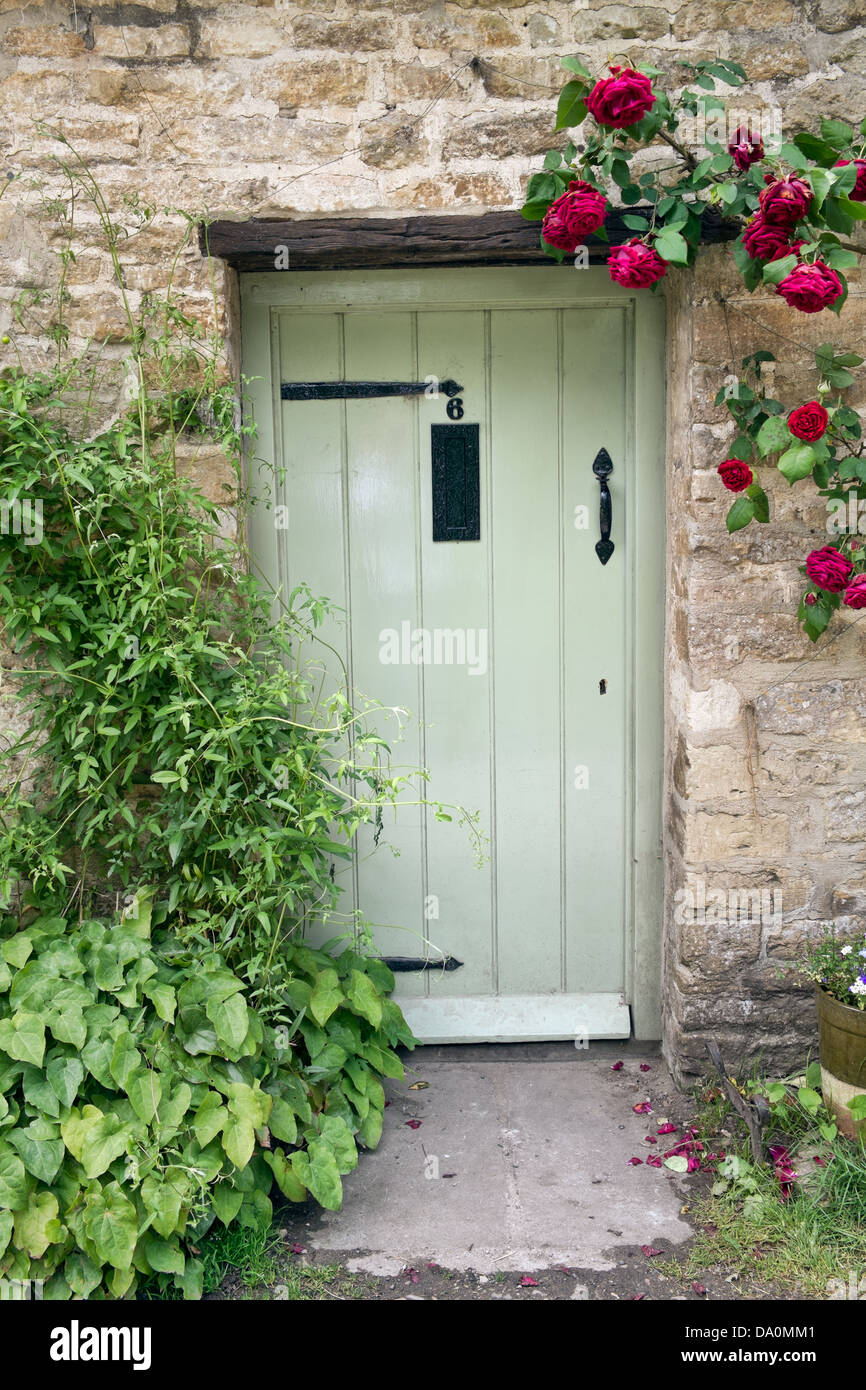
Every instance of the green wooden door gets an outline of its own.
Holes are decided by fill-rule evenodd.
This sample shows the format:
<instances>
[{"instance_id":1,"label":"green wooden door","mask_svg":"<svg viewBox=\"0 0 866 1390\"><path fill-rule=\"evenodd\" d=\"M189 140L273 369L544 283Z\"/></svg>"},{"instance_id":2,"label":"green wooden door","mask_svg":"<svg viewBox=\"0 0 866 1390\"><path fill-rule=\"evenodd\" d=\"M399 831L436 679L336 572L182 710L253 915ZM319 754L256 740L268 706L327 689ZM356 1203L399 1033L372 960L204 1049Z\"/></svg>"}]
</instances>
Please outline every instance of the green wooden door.
<instances>
[{"instance_id":1,"label":"green wooden door","mask_svg":"<svg viewBox=\"0 0 866 1390\"><path fill-rule=\"evenodd\" d=\"M359 691L412 712L395 761L429 768L428 796L479 810L489 856L479 869L465 830L414 807L404 811L375 854L367 831L356 860L342 875L347 901L374 924L377 946L386 957L460 961L459 967L419 969L398 975L397 995L413 1029L426 1041L628 1036L632 1007L639 1036L657 1035L658 997L663 526L662 417L663 322L659 300L618 292L601 273L569 267L257 276L244 283L245 372L257 378L255 405L264 469L252 478L254 492L272 485L269 463L285 469L277 494L287 526L276 528L271 513L254 508L251 542L259 564L287 593L301 580L345 609L346 620L326 629ZM479 539L434 540L432 437L468 424L478 426ZM281 401L281 381L423 381L433 377L460 382L463 418L451 423L445 396ZM598 556L600 488L591 466L602 447L610 454L613 556L603 566ZM451 467L444 506L457 524L468 494Z\"/></svg>"}]
</instances>

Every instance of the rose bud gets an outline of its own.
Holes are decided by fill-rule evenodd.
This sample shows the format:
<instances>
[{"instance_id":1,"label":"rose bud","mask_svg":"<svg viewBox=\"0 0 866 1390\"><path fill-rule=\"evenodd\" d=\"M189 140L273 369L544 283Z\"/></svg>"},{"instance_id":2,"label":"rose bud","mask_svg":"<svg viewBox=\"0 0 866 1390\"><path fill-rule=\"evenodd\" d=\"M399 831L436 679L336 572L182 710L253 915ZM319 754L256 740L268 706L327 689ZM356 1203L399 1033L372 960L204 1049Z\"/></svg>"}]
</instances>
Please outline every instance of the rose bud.
<instances>
[{"instance_id":1,"label":"rose bud","mask_svg":"<svg viewBox=\"0 0 866 1390\"><path fill-rule=\"evenodd\" d=\"M857 167L857 176L854 188L847 196L851 201L866 202L866 159L856 159L853 161ZM842 167L848 165L851 161L843 159L838 161L834 167Z\"/></svg>"},{"instance_id":2,"label":"rose bud","mask_svg":"<svg viewBox=\"0 0 866 1390\"><path fill-rule=\"evenodd\" d=\"M810 592L805 595L804 603L808 606L814 606L817 602L817 596L814 592Z\"/></svg>"},{"instance_id":3,"label":"rose bud","mask_svg":"<svg viewBox=\"0 0 866 1390\"><path fill-rule=\"evenodd\" d=\"M810 264L797 265L776 287L776 293L783 297L789 305L805 313L817 313L833 304L843 293L843 285L835 271L822 262L816 261Z\"/></svg>"},{"instance_id":4,"label":"rose bud","mask_svg":"<svg viewBox=\"0 0 866 1390\"><path fill-rule=\"evenodd\" d=\"M741 492L751 485L753 481L753 474L751 468L745 463L738 459L729 459L724 461L718 466L717 471L725 487L732 492Z\"/></svg>"},{"instance_id":5,"label":"rose bud","mask_svg":"<svg viewBox=\"0 0 866 1390\"><path fill-rule=\"evenodd\" d=\"M620 246L613 248L608 258L609 275L612 280L627 288L647 288L661 279L667 273L667 264L654 249L642 242L640 238L635 237Z\"/></svg>"},{"instance_id":6,"label":"rose bud","mask_svg":"<svg viewBox=\"0 0 866 1390\"><path fill-rule=\"evenodd\" d=\"M844 604L853 609L861 609L866 608L866 573L860 573L853 578L844 593Z\"/></svg>"},{"instance_id":7,"label":"rose bud","mask_svg":"<svg viewBox=\"0 0 866 1390\"><path fill-rule=\"evenodd\" d=\"M607 207L606 196L582 180L573 180L566 191L548 207L542 223L542 236L549 245L568 252L573 252L586 236L596 231L604 223Z\"/></svg>"},{"instance_id":8,"label":"rose bud","mask_svg":"<svg viewBox=\"0 0 866 1390\"><path fill-rule=\"evenodd\" d=\"M828 413L824 407L817 401L811 401L791 411L787 421L789 430L796 438L808 442L813 442L822 437L826 430L829 418Z\"/></svg>"},{"instance_id":9,"label":"rose bud","mask_svg":"<svg viewBox=\"0 0 866 1390\"><path fill-rule=\"evenodd\" d=\"M828 592L838 593L845 589L853 570L852 562L834 547L826 546L818 550L811 552L806 561L806 571L809 578L820 588Z\"/></svg>"},{"instance_id":10,"label":"rose bud","mask_svg":"<svg viewBox=\"0 0 866 1390\"><path fill-rule=\"evenodd\" d=\"M765 151L762 139L758 136L754 135L750 128L738 127L728 145L728 152L733 159L736 166L740 172L744 172L752 165L763 159Z\"/></svg>"},{"instance_id":11,"label":"rose bud","mask_svg":"<svg viewBox=\"0 0 866 1390\"><path fill-rule=\"evenodd\" d=\"M629 67L610 66L611 76L596 83L586 100L586 107L599 124L615 128L626 128L639 122L648 112L656 101L649 78Z\"/></svg>"},{"instance_id":12,"label":"rose bud","mask_svg":"<svg viewBox=\"0 0 866 1390\"><path fill-rule=\"evenodd\" d=\"M806 181L795 176L791 176L785 179L776 180L767 186L761 194L759 200L761 211L767 221L790 227L803 217L810 205L814 191Z\"/></svg>"}]
</instances>

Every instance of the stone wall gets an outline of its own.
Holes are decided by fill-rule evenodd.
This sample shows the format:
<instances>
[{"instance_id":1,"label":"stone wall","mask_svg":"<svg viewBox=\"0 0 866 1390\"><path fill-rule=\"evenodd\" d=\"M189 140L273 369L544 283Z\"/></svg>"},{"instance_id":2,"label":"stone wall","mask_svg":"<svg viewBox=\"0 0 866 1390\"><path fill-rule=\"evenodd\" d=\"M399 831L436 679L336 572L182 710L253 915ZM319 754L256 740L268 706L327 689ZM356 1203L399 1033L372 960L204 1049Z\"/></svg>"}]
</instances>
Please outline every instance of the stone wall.
<instances>
[{"instance_id":1,"label":"stone wall","mask_svg":"<svg viewBox=\"0 0 866 1390\"><path fill-rule=\"evenodd\" d=\"M478 211L519 206L527 175L554 140L552 112L562 53L579 52L595 67L609 56L666 64L679 57L738 59L755 78L747 100L781 108L790 125L813 125L816 112L860 118L866 105L866 38L859 0L716 0L647 0L641 4L504 0L494 3L345 0L212 4L167 0L115 5L21 4L0 0L1 167L22 175L0 202L0 327L27 361L46 349L40 305L14 317L16 296L56 283L63 230L54 200L64 189L54 158L69 149L35 130L34 119L62 133L91 166L113 208L134 193L145 203L235 217ZM696 276L670 276L668 737L665 839L667 868L665 1023L668 1056L680 1079L701 1068L705 1034L718 1036L732 1063L761 1054L770 1067L794 1066L814 1039L811 1002L784 964L821 921L845 921L865 904L866 816L862 626L812 648L796 626L797 566L824 530L824 513L803 514L799 490L773 488L774 522L727 538L715 465L725 454L727 415L711 403L726 368L760 345L777 351L776 393L812 392L806 353L768 329L808 344L841 335L833 315L807 320L768 295L745 296L720 249L706 253ZM92 338L104 343L107 358L124 356L126 329L108 255L87 234L88 209L79 209L85 245L69 268L66 313L73 348ZM183 219L172 215L125 241L120 254L131 307L162 286ZM213 288L196 247L181 256L175 278L192 312L235 333L236 288L232 271L219 271ZM758 923L683 920L683 890L707 894L755 889L782 895ZM192 450L187 465L216 497L225 480L218 454ZM856 282L840 330L850 345L863 340L864 300Z\"/></svg>"}]
</instances>

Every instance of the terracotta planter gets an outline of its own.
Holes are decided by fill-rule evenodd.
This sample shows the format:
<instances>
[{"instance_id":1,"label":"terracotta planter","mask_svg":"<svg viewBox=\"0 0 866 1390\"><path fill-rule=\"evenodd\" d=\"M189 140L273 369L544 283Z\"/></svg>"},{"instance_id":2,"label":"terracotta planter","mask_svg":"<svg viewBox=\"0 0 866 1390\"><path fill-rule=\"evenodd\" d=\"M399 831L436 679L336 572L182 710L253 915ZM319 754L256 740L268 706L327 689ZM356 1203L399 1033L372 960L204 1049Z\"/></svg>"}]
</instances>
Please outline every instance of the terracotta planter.
<instances>
[{"instance_id":1,"label":"terracotta planter","mask_svg":"<svg viewBox=\"0 0 866 1390\"><path fill-rule=\"evenodd\" d=\"M820 987L816 985L816 998L818 1014L823 1097L841 1132L851 1139L859 1135L866 1138L866 1121L855 1122L846 1103L858 1095L866 1094L866 1011L842 1004Z\"/></svg>"}]
</instances>

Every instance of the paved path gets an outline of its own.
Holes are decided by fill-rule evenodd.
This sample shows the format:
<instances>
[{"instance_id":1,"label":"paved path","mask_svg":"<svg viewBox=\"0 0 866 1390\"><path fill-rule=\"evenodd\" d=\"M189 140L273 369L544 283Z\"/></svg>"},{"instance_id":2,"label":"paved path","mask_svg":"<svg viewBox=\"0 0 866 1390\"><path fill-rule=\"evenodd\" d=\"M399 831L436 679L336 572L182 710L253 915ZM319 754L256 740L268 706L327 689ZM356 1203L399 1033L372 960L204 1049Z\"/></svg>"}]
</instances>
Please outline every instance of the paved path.
<instances>
[{"instance_id":1,"label":"paved path","mask_svg":"<svg viewBox=\"0 0 866 1390\"><path fill-rule=\"evenodd\" d=\"M635 1044L605 1043L580 1051L566 1044L421 1049L407 1058L406 1083L389 1082L385 1132L378 1150L362 1155L358 1169L344 1180L344 1209L311 1223L306 1237L312 1259L338 1252L349 1269L387 1276L429 1260L452 1270L529 1271L563 1265L602 1272L620 1264L624 1246L679 1244L692 1233L680 1210L687 1198L689 1180L662 1168L628 1165L629 1158L663 1152L668 1140L651 1147L643 1141L666 1117L686 1114L687 1101L675 1091L659 1054ZM653 1106L652 1116L634 1114L632 1106L649 1098ZM419 1091L408 1088L418 1080L429 1084ZM625 1064L619 1072L610 1068L619 1057Z\"/></svg>"}]
</instances>

